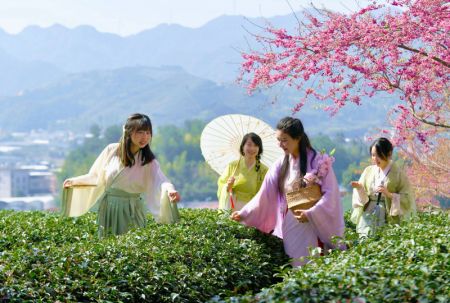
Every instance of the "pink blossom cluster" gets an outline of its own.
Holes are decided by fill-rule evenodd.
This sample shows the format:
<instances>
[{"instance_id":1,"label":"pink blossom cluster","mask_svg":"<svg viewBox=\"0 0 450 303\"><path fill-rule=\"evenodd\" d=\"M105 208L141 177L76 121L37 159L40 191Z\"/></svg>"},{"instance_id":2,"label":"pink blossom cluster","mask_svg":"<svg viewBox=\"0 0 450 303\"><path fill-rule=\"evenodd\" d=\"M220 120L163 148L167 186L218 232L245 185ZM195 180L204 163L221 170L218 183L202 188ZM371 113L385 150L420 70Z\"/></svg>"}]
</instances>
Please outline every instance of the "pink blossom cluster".
<instances>
[{"instance_id":1,"label":"pink blossom cluster","mask_svg":"<svg viewBox=\"0 0 450 303\"><path fill-rule=\"evenodd\" d=\"M320 185L322 184L322 181L328 173L332 166L332 164L335 160L335 158L324 153L320 153L322 154L318 155L317 168L312 169L311 171L305 174L304 179L308 185L309 184L316 183Z\"/></svg>"},{"instance_id":2,"label":"pink blossom cluster","mask_svg":"<svg viewBox=\"0 0 450 303\"><path fill-rule=\"evenodd\" d=\"M407 140L415 140L418 144L427 145L434 140L435 128L450 128L449 121L448 103L450 76L450 6L447 0L400 0L398 1L375 1L366 7L348 15L325 10L317 10L317 16L306 12L306 20L294 34L290 34L286 29L266 28L266 36L258 36L256 40L265 45L266 52L254 51L242 54L244 61L241 67L240 81L246 81L249 93L261 87L269 87L281 82L285 82L299 91L300 95L298 104L294 107L293 112L299 111L306 101L333 102L324 108L334 114L349 102L360 105L364 97L373 97L381 91L402 103L398 106L394 106L390 114L396 143L401 144Z\"/></svg>"}]
</instances>

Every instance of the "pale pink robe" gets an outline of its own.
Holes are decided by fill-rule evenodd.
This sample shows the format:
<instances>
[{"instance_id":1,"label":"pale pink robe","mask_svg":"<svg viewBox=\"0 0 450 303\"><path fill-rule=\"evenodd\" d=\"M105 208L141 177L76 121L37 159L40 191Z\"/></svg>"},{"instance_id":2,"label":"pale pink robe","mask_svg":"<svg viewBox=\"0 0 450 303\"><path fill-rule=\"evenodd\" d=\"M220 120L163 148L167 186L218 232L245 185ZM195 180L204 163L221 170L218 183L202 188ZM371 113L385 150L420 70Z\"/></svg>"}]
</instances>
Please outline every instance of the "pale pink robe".
<instances>
[{"instance_id":1,"label":"pale pink robe","mask_svg":"<svg viewBox=\"0 0 450 303\"><path fill-rule=\"evenodd\" d=\"M325 250L335 248L336 245L332 243L332 236L344 237L344 222L342 205L340 200L339 189L336 177L332 168L328 172L323 178L321 188L323 196L315 206L305 212L309 222L305 223L299 223L291 211L287 209L285 195L278 190L278 178L284 157L277 160L269 170L258 193L239 213L241 217L241 222L249 226L253 226L262 231L268 233L272 232L276 236L282 238L286 254L294 259L292 264L296 266L306 264L308 258L298 259L309 255L309 248L318 247L318 238L324 245ZM289 156L289 171L285 183L285 189L289 187L299 169L297 160ZM317 162L322 155L317 154L311 166L312 151L308 151L307 172L317 167Z\"/></svg>"}]
</instances>

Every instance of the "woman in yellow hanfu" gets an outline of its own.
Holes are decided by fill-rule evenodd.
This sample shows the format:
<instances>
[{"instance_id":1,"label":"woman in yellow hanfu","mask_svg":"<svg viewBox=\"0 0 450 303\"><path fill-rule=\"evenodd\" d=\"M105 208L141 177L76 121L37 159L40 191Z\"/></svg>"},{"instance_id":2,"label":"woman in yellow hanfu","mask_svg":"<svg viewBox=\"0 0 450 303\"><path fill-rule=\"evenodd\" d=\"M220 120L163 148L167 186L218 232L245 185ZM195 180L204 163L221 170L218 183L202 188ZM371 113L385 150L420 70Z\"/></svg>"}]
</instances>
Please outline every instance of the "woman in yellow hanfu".
<instances>
[{"instance_id":1,"label":"woman in yellow hanfu","mask_svg":"<svg viewBox=\"0 0 450 303\"><path fill-rule=\"evenodd\" d=\"M239 210L256 195L260 188L268 169L265 165L260 162L260 158L263 151L262 140L256 133L248 133L243 138L240 147L240 151L241 157L237 160L230 162L218 181L218 191L219 209L227 210L232 209Z\"/></svg>"},{"instance_id":2,"label":"woman in yellow hanfu","mask_svg":"<svg viewBox=\"0 0 450 303\"><path fill-rule=\"evenodd\" d=\"M64 180L64 188L62 208L63 215L73 217L80 216L88 212L94 205L98 205L98 214L99 236L116 235L125 233L132 228L146 226L145 205L161 223L172 223L180 220L176 204L180 199L180 195L162 172L159 164L150 148L150 144L152 136L152 125L148 116L141 114L133 114L127 120L123 128L123 134L120 142L108 145L96 159L88 174Z\"/></svg>"},{"instance_id":3,"label":"woman in yellow hanfu","mask_svg":"<svg viewBox=\"0 0 450 303\"><path fill-rule=\"evenodd\" d=\"M387 223L394 224L411 217L416 213L416 206L414 196L409 181L405 172L392 161L393 146L389 140L385 138L378 138L370 147L371 157L373 164L364 169L359 181L352 181L353 192L352 203L353 211L351 219L356 225L356 230L360 237L366 237L374 233L378 227L385 225Z\"/></svg>"}]
</instances>

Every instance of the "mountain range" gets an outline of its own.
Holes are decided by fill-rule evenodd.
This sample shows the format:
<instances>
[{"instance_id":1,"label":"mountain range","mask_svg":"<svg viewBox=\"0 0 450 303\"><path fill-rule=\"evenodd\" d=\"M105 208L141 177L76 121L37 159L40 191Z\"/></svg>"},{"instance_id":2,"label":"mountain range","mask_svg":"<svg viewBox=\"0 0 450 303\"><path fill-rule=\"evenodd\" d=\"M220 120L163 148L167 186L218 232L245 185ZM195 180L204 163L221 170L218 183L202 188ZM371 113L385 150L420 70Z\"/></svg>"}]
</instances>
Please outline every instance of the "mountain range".
<instances>
[{"instance_id":1,"label":"mountain range","mask_svg":"<svg viewBox=\"0 0 450 303\"><path fill-rule=\"evenodd\" d=\"M199 28L188 28L178 25L164 24L131 36L123 37L109 33L103 33L90 26L81 26L71 29L58 25L45 28L34 26L27 27L21 33L13 35L0 30L0 129L20 131L36 128L86 130L94 123L105 126L122 122L130 112L148 112L157 124L179 124L188 119L199 119L208 120L219 115L230 113L252 114L266 120L272 124L281 117L289 115L296 98L295 91L268 92L258 92L251 96L247 95L245 89L235 83L241 59L239 51L258 47L253 38L262 30L258 26L269 22L274 25L294 29L298 21L292 14L268 19L248 19L238 16L223 16L213 20ZM341 132L360 135L368 128L385 123L386 109L374 102L368 103L357 109L357 115L351 114L357 107L352 105L347 107L333 119L329 119L327 114L308 105L298 115L315 132Z\"/></svg>"},{"instance_id":2,"label":"mountain range","mask_svg":"<svg viewBox=\"0 0 450 303\"><path fill-rule=\"evenodd\" d=\"M137 34L124 37L115 34L99 32L93 27L84 25L70 29L57 24L47 28L36 26L28 26L20 33L13 35L0 30L0 63L3 56L10 56L24 64L31 64L35 62L44 62L67 73L75 73L95 70L110 69L139 65L157 67L165 65L175 65L183 67L186 71L194 75L218 82L234 82L239 67L240 55L239 50L247 50L248 43L253 44L249 38L249 32L256 34L262 30L257 25L263 25L269 22L277 26L294 27L295 16L289 15L267 19L247 19L241 16L222 16L211 21L199 28L190 28L174 24L162 24L154 28L143 31ZM5 66L1 65L2 70L6 71ZM48 69L42 65L42 70ZM6 87L0 87L3 92Z\"/></svg>"}]
</instances>

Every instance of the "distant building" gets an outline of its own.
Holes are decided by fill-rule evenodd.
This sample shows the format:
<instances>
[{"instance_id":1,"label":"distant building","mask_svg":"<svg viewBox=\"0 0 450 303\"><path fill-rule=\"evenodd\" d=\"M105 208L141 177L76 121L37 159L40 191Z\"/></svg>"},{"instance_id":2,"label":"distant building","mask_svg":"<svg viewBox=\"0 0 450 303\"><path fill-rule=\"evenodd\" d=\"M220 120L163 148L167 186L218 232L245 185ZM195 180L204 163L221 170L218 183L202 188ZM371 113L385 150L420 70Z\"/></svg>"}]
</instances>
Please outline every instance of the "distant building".
<instances>
[{"instance_id":1,"label":"distant building","mask_svg":"<svg viewBox=\"0 0 450 303\"><path fill-rule=\"evenodd\" d=\"M46 172L33 172L33 171L29 173L29 191L31 195L40 195L44 194L53 193L55 192L55 185L54 187L55 180L54 175L53 173L48 171Z\"/></svg>"},{"instance_id":2,"label":"distant building","mask_svg":"<svg viewBox=\"0 0 450 303\"><path fill-rule=\"evenodd\" d=\"M20 197L44 195L51 195L55 193L55 177L53 173L49 171L48 167L44 165L32 165L28 166L23 166L16 168L0 168L0 197Z\"/></svg>"},{"instance_id":3,"label":"distant building","mask_svg":"<svg viewBox=\"0 0 450 303\"><path fill-rule=\"evenodd\" d=\"M10 169L0 167L0 197L10 197L12 196L11 173Z\"/></svg>"},{"instance_id":4,"label":"distant building","mask_svg":"<svg viewBox=\"0 0 450 303\"><path fill-rule=\"evenodd\" d=\"M0 209L23 210L55 210L55 203L53 195L46 195L44 196L22 197L18 197L0 198Z\"/></svg>"},{"instance_id":5,"label":"distant building","mask_svg":"<svg viewBox=\"0 0 450 303\"><path fill-rule=\"evenodd\" d=\"M12 170L11 171L11 197L29 196L30 195L29 176L29 171L27 170L18 169L14 169Z\"/></svg>"},{"instance_id":6,"label":"distant building","mask_svg":"<svg viewBox=\"0 0 450 303\"><path fill-rule=\"evenodd\" d=\"M346 187L341 185L339 187L339 192L341 197L343 197L350 193Z\"/></svg>"}]
</instances>

